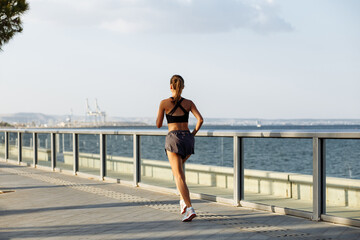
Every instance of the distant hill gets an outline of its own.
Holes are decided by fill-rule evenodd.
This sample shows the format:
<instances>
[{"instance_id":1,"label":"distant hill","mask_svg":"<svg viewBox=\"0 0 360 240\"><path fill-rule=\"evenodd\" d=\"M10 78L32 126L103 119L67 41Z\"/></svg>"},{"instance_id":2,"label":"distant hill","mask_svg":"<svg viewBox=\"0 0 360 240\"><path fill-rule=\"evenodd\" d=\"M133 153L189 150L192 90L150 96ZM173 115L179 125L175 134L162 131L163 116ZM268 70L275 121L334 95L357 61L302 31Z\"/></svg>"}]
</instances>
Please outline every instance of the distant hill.
<instances>
[{"instance_id":1,"label":"distant hill","mask_svg":"<svg viewBox=\"0 0 360 240\"><path fill-rule=\"evenodd\" d=\"M0 114L0 121L2 121L10 123L31 123L33 122L37 124L45 124L51 122L65 121L66 117L67 116L48 115L40 113L15 113L13 114Z\"/></svg>"},{"instance_id":2,"label":"distant hill","mask_svg":"<svg viewBox=\"0 0 360 240\"><path fill-rule=\"evenodd\" d=\"M0 121L0 127L14 127L12 125L6 122Z\"/></svg>"},{"instance_id":3,"label":"distant hill","mask_svg":"<svg viewBox=\"0 0 360 240\"><path fill-rule=\"evenodd\" d=\"M0 114L0 122L6 122L12 124L26 124L32 126L38 126L42 125L53 126L58 125L62 123L68 123L70 120L70 115L49 115L41 113L31 113L19 112L21 113L7 114ZM107 117L106 120L108 124L113 122L118 123L123 123L129 125L135 124L136 125L147 125L150 123L155 123L155 119L151 118L136 118L126 117L128 118L122 117ZM89 118L85 120L85 116L73 115L75 116L71 116L71 121L74 124L82 124L85 122L94 122L94 119Z\"/></svg>"}]
</instances>

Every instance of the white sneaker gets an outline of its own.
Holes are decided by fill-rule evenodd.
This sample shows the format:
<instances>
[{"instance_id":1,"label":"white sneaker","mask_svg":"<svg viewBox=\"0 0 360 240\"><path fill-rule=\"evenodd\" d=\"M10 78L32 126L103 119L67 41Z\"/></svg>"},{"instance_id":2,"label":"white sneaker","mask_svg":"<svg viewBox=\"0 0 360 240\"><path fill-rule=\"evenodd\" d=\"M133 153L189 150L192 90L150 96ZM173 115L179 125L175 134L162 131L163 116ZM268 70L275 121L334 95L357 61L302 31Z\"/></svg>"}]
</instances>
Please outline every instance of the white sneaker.
<instances>
[{"instance_id":1,"label":"white sneaker","mask_svg":"<svg viewBox=\"0 0 360 240\"><path fill-rule=\"evenodd\" d=\"M180 200L180 213L183 214L186 212L186 207L187 207L184 200L182 200L184 199Z\"/></svg>"},{"instance_id":2,"label":"white sneaker","mask_svg":"<svg viewBox=\"0 0 360 240\"><path fill-rule=\"evenodd\" d=\"M192 208L194 207L188 207L186 210L186 212L182 220L184 222L192 221L192 219L196 217L196 214L194 209Z\"/></svg>"}]
</instances>

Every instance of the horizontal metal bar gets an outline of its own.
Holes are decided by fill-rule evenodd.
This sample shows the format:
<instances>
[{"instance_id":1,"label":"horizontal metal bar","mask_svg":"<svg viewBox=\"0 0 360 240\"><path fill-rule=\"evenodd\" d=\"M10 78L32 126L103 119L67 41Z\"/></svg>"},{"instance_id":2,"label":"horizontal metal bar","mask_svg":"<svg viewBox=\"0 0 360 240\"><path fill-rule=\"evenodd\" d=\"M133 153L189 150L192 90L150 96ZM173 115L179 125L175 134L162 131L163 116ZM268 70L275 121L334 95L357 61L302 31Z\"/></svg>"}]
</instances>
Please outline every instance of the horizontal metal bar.
<instances>
[{"instance_id":1,"label":"horizontal metal bar","mask_svg":"<svg viewBox=\"0 0 360 240\"><path fill-rule=\"evenodd\" d=\"M201 131L197 133L196 137L233 137L264 138L311 138L318 137L316 138L337 139L360 139L360 130L353 130L345 131L347 130L321 131L315 131L301 130L293 131L289 130L279 131L275 131L271 130L267 131L255 130L250 131ZM168 132L164 130L145 130L125 129L121 130L101 129L44 129L40 128L24 129L1 129L0 127L0 132L9 132L32 133L41 133L70 134L74 133L79 134L97 134L120 135L140 135L165 136Z\"/></svg>"},{"instance_id":2,"label":"horizontal metal bar","mask_svg":"<svg viewBox=\"0 0 360 240\"><path fill-rule=\"evenodd\" d=\"M353 226L360 227L360 220L348 218L341 217L329 215L323 214L321 216L321 220L328 222Z\"/></svg>"},{"instance_id":3,"label":"horizontal metal bar","mask_svg":"<svg viewBox=\"0 0 360 240\"><path fill-rule=\"evenodd\" d=\"M295 209L291 209L289 208L271 205L261 204L262 203L251 202L243 200L240 201L240 206L250 208L266 211L268 211L276 213L290 215L311 219L312 215L312 212Z\"/></svg>"}]
</instances>

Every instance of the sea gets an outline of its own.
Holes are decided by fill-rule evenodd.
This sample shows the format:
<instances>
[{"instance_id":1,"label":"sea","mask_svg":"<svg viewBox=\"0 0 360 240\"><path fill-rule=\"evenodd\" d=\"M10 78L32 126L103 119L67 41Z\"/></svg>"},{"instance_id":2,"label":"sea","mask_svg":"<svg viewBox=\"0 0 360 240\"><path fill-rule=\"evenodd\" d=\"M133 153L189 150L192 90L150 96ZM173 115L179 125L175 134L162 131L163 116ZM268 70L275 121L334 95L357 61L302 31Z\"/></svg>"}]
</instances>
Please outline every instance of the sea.
<instances>
[{"instance_id":1,"label":"sea","mask_svg":"<svg viewBox=\"0 0 360 240\"><path fill-rule=\"evenodd\" d=\"M284 138L244 138L243 142L244 152L244 168L271 171L305 174L311 175L313 170L313 150L312 139ZM360 139L326 139L326 150L325 154L326 164L326 177L334 177L356 179L360 179ZM233 167L233 141L232 137L195 137L195 154L189 158L188 163L214 166ZM262 125L259 127L255 126L213 125L205 125L200 130L207 131L268 131L270 130L279 131L354 131L360 132L360 125ZM168 161L164 150L165 136L141 136L140 143L140 153L141 159L150 159L155 160ZM106 135L106 154L111 155L133 157L133 137L130 135ZM96 135L81 135L79 137L79 152L95 153L99 154L99 137ZM57 147L62 151L72 151L72 134L65 134L61 137ZM102 127L99 129L130 130L157 130L156 126L121 126L117 127ZM50 139L48 134L39 134L39 140L40 147L49 148ZM30 133L28 139L25 135L23 141L23 146L31 145ZM61 153L56 159L61 162ZM166 126L159 130L166 131ZM195 126L190 126L191 130Z\"/></svg>"}]
</instances>

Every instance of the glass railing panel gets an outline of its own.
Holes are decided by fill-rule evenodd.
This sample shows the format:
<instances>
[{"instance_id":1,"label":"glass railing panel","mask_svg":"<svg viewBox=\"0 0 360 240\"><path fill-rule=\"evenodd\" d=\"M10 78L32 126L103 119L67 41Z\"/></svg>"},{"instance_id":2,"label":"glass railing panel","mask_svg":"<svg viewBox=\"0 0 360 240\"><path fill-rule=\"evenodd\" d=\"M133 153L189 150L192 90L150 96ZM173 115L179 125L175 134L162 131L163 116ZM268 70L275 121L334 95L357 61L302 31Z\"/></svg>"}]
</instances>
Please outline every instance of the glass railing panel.
<instances>
[{"instance_id":1,"label":"glass railing panel","mask_svg":"<svg viewBox=\"0 0 360 240\"><path fill-rule=\"evenodd\" d=\"M22 162L25 162L29 164L33 164L34 159L33 142L33 134L31 133L23 133L22 136Z\"/></svg>"},{"instance_id":2,"label":"glass railing panel","mask_svg":"<svg viewBox=\"0 0 360 240\"><path fill-rule=\"evenodd\" d=\"M215 196L225 198L233 199L233 171L233 137L195 137L195 154L188 159L185 165L186 182L187 182L190 192Z\"/></svg>"},{"instance_id":3,"label":"glass railing panel","mask_svg":"<svg viewBox=\"0 0 360 240\"><path fill-rule=\"evenodd\" d=\"M313 184L312 171L313 156L312 139L274 138L244 138L244 184L245 200L251 202L312 212L312 188Z\"/></svg>"},{"instance_id":4,"label":"glass railing panel","mask_svg":"<svg viewBox=\"0 0 360 240\"><path fill-rule=\"evenodd\" d=\"M134 170L133 161L133 135L106 135L106 176L109 177L124 180L133 181L133 174Z\"/></svg>"},{"instance_id":5,"label":"glass railing panel","mask_svg":"<svg viewBox=\"0 0 360 240\"><path fill-rule=\"evenodd\" d=\"M325 139L326 163L326 214L353 219L360 220L360 139Z\"/></svg>"},{"instance_id":6,"label":"glass railing panel","mask_svg":"<svg viewBox=\"0 0 360 240\"><path fill-rule=\"evenodd\" d=\"M196 137L195 144L195 154L188 159L185 166L186 181L191 192L227 198L233 198L233 141L231 137ZM165 141L165 136L141 136L141 182L153 185L176 189L176 186L169 162L164 149Z\"/></svg>"},{"instance_id":7,"label":"glass railing panel","mask_svg":"<svg viewBox=\"0 0 360 240\"><path fill-rule=\"evenodd\" d=\"M141 172L141 182L152 185L175 189L176 187L169 162L166 155L164 148L165 144L165 136L140 136L140 144Z\"/></svg>"},{"instance_id":8,"label":"glass railing panel","mask_svg":"<svg viewBox=\"0 0 360 240\"><path fill-rule=\"evenodd\" d=\"M38 141L38 150L37 157L38 155L38 160L37 164L41 166L44 166L51 167L51 138L50 133L39 133L38 135L37 133Z\"/></svg>"},{"instance_id":9,"label":"glass railing panel","mask_svg":"<svg viewBox=\"0 0 360 240\"><path fill-rule=\"evenodd\" d=\"M55 140L56 146L55 144L56 154L56 167L62 169L69 170L73 170L74 161L73 148L73 135L71 134L56 134L55 136Z\"/></svg>"},{"instance_id":10,"label":"glass railing panel","mask_svg":"<svg viewBox=\"0 0 360 240\"><path fill-rule=\"evenodd\" d=\"M93 134L79 134L79 172L87 173L90 174L100 176L100 139L99 135Z\"/></svg>"},{"instance_id":11,"label":"glass railing panel","mask_svg":"<svg viewBox=\"0 0 360 240\"><path fill-rule=\"evenodd\" d=\"M5 132L0 132L0 158L5 159Z\"/></svg>"},{"instance_id":12,"label":"glass railing panel","mask_svg":"<svg viewBox=\"0 0 360 240\"><path fill-rule=\"evenodd\" d=\"M9 135L9 159L18 161L18 133L10 132Z\"/></svg>"}]
</instances>

